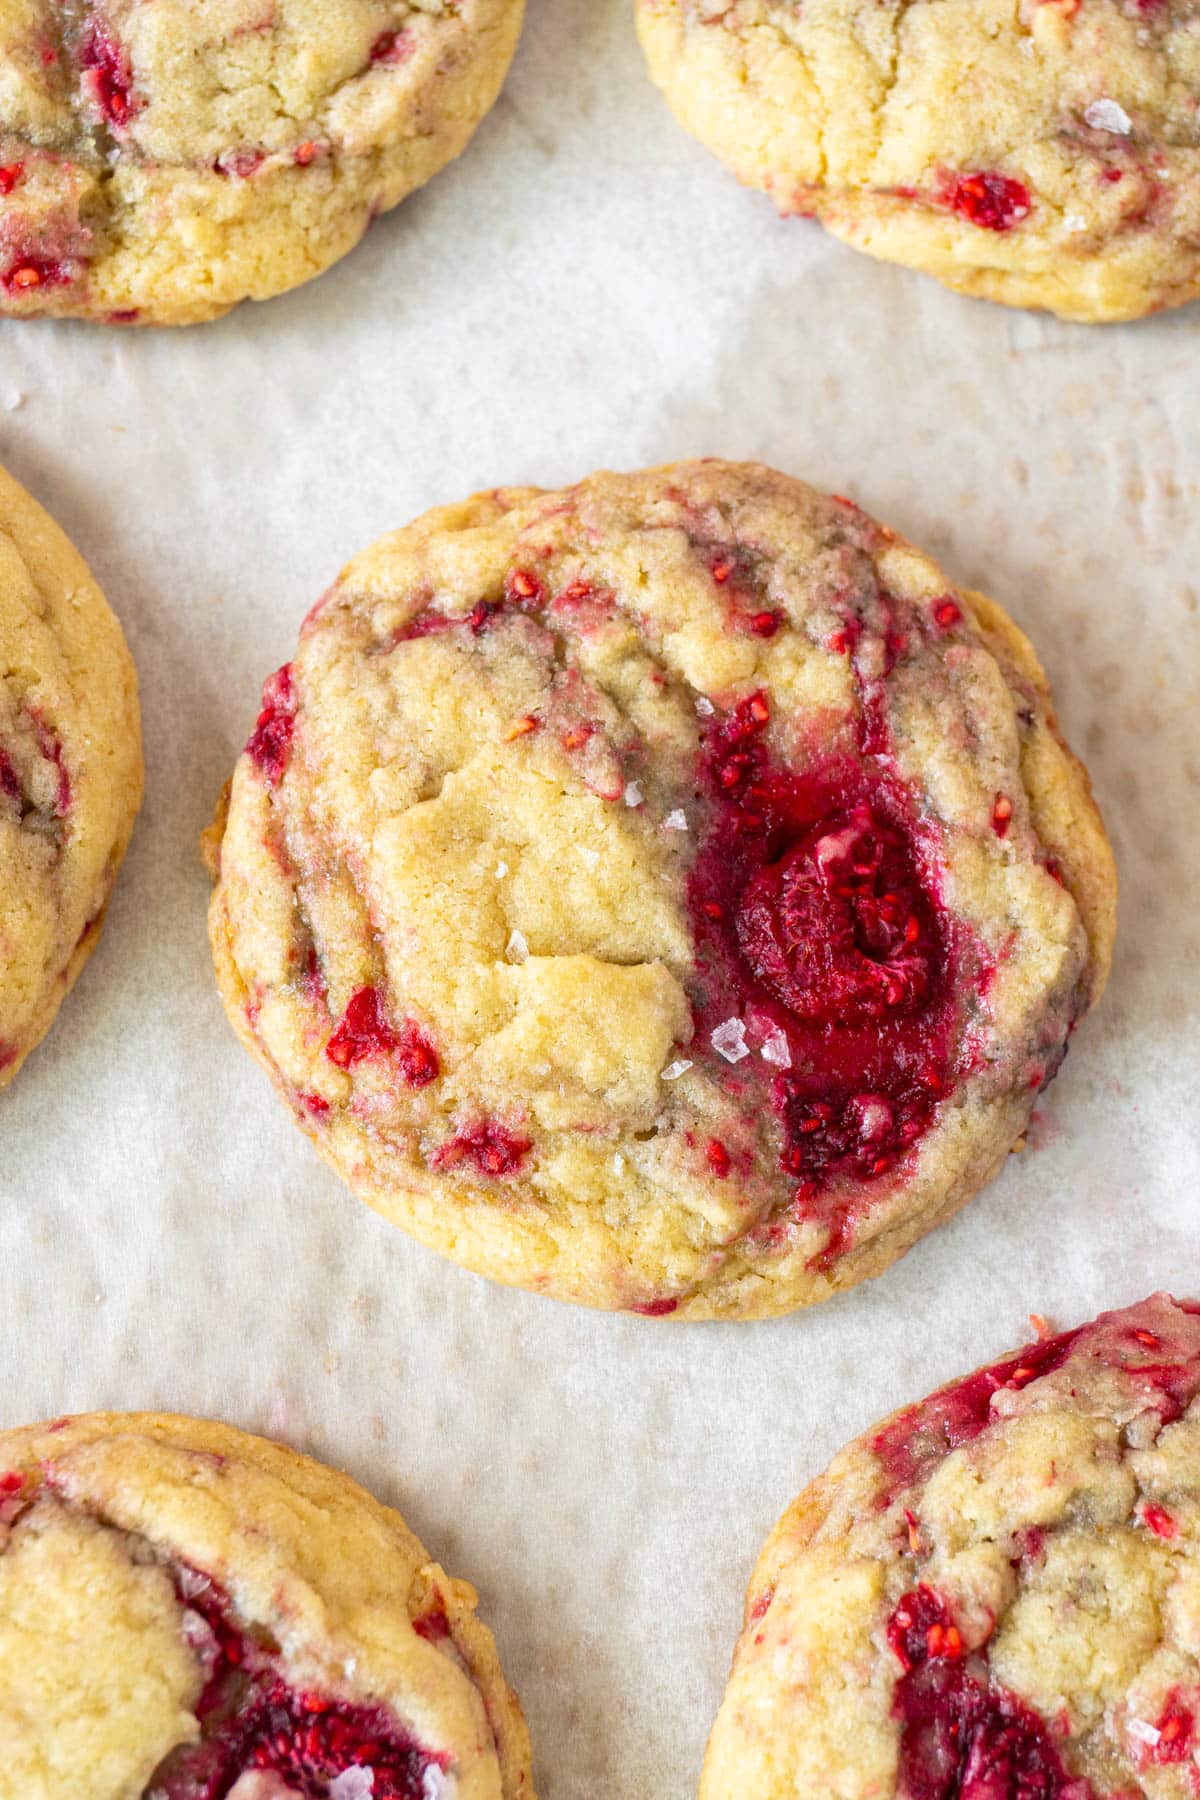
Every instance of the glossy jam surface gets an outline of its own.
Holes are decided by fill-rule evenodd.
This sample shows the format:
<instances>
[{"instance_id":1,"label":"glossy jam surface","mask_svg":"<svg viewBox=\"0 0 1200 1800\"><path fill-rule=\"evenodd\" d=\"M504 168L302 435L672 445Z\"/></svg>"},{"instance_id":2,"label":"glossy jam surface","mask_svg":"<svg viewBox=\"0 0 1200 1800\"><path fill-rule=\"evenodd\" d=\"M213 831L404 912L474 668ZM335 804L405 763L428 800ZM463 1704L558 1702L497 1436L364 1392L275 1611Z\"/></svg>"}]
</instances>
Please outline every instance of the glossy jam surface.
<instances>
[{"instance_id":1,"label":"glossy jam surface","mask_svg":"<svg viewBox=\"0 0 1200 1800\"><path fill-rule=\"evenodd\" d=\"M907 1800L1095 1800L1089 1783L1069 1776L1046 1723L1010 1692L992 1683L984 1654L965 1655L962 1638L945 1600L924 1584L903 1597L888 1623L888 1643L903 1672L895 1690L893 1710L901 1725L898 1792Z\"/></svg>"},{"instance_id":2,"label":"glossy jam surface","mask_svg":"<svg viewBox=\"0 0 1200 1800\"><path fill-rule=\"evenodd\" d=\"M155 1773L147 1792L157 1800L224 1800L243 1776L257 1772L271 1775L304 1800L328 1800L332 1784L350 1768L371 1771L371 1800L427 1800L437 1789L436 1773L443 1765L440 1759L422 1750L384 1709L344 1703L329 1696L296 1691L281 1678L274 1647L241 1631L233 1622L228 1601L213 1584L187 1569L176 1577L189 1642L205 1668L206 1683L194 1709L202 1731L198 1742L175 1749Z\"/></svg>"},{"instance_id":3,"label":"glossy jam surface","mask_svg":"<svg viewBox=\"0 0 1200 1800\"><path fill-rule=\"evenodd\" d=\"M709 823L689 886L699 973L698 1037L702 1041L731 1019L743 1021L751 1050L770 1041L771 1099L785 1131L781 1167L798 1181L798 1199L815 1197L836 1175L869 1182L891 1168L921 1138L955 1075L958 1038L955 990L956 950L953 929L927 872L910 797L880 769L848 753L796 773L778 766L765 747L770 703L759 693L712 722L703 734L701 781L709 803Z\"/></svg>"}]
</instances>

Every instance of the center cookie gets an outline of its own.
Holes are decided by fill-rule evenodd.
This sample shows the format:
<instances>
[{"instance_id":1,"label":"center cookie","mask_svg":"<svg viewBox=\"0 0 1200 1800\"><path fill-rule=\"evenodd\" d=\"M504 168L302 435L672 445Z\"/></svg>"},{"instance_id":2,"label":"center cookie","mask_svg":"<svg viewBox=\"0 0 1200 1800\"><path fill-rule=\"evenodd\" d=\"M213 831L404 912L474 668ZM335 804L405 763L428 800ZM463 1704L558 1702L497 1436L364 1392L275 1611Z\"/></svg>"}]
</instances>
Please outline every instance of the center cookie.
<instances>
[{"instance_id":1,"label":"center cookie","mask_svg":"<svg viewBox=\"0 0 1200 1800\"><path fill-rule=\"evenodd\" d=\"M520 30L522 0L112 0L5 0L0 7L0 313L80 316L117 323L184 324L215 317L246 297L265 299L318 274L355 245L373 216L392 207L459 153L497 96Z\"/></svg>"},{"instance_id":2,"label":"center cookie","mask_svg":"<svg viewBox=\"0 0 1200 1800\"><path fill-rule=\"evenodd\" d=\"M228 1014L328 1159L364 1199L425 1242L490 1276L593 1305L699 1318L779 1314L877 1272L971 1195L1002 1163L1107 975L1115 894L1110 853L1082 770L1056 737L1045 680L1026 640L994 604L952 588L934 564L851 505L760 467L708 462L590 480L560 494L504 489L428 515L357 558L307 619L296 659L272 677L213 839L212 944Z\"/></svg>"}]
</instances>

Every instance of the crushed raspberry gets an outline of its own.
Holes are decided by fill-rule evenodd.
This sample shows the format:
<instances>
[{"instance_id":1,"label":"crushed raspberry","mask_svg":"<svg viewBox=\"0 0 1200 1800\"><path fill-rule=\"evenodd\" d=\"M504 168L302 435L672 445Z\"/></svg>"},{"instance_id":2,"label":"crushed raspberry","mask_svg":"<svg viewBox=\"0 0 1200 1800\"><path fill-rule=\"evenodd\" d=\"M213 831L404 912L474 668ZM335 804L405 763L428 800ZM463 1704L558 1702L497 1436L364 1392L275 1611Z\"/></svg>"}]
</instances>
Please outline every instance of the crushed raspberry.
<instances>
[{"instance_id":1,"label":"crushed raspberry","mask_svg":"<svg viewBox=\"0 0 1200 1800\"><path fill-rule=\"evenodd\" d=\"M1000 1390L1018 1391L1063 1365L1080 1335L1080 1328L1029 1344L1020 1354L975 1373L943 1389L897 1415L872 1441L872 1450L886 1468L892 1489L908 1489L951 1450L974 1440L990 1424L992 1398Z\"/></svg>"},{"instance_id":2,"label":"crushed raspberry","mask_svg":"<svg viewBox=\"0 0 1200 1800\"><path fill-rule=\"evenodd\" d=\"M709 1167L716 1176L722 1179L729 1175L731 1162L728 1150L720 1140L714 1138L707 1141L705 1148L705 1156Z\"/></svg>"},{"instance_id":3,"label":"crushed raspberry","mask_svg":"<svg viewBox=\"0 0 1200 1800\"><path fill-rule=\"evenodd\" d=\"M499 607L486 601L480 601L473 608L467 616L467 624L473 636L480 636L490 625L494 617L499 611Z\"/></svg>"},{"instance_id":4,"label":"crushed raspberry","mask_svg":"<svg viewBox=\"0 0 1200 1800\"><path fill-rule=\"evenodd\" d=\"M164 1800L224 1800L241 1776L253 1771L270 1772L304 1800L327 1800L333 1782L350 1767L370 1771L372 1800L426 1800L448 1760L423 1749L384 1707L359 1705L314 1692L297 1692L281 1676L274 1647L235 1625L227 1596L192 1569L180 1569L176 1575L177 1594L184 1613L188 1640L205 1668L206 1682L194 1710L200 1726L200 1740L175 1748L153 1774L149 1790Z\"/></svg>"},{"instance_id":5,"label":"crushed raspberry","mask_svg":"<svg viewBox=\"0 0 1200 1800\"><path fill-rule=\"evenodd\" d=\"M20 782L11 759L7 752L0 750L0 793L9 799L19 803L22 799L22 792Z\"/></svg>"},{"instance_id":6,"label":"crushed raspberry","mask_svg":"<svg viewBox=\"0 0 1200 1800\"><path fill-rule=\"evenodd\" d=\"M544 585L537 575L525 568L519 568L509 572L505 582L505 597L511 604L535 608L543 602L545 595Z\"/></svg>"},{"instance_id":7,"label":"crushed raspberry","mask_svg":"<svg viewBox=\"0 0 1200 1800\"><path fill-rule=\"evenodd\" d=\"M84 73L85 84L94 102L113 126L119 130L125 127L138 108L132 93L133 81L131 64L127 52L97 26L93 25L81 44L79 61Z\"/></svg>"},{"instance_id":8,"label":"crushed raspberry","mask_svg":"<svg viewBox=\"0 0 1200 1800\"><path fill-rule=\"evenodd\" d=\"M11 164L0 166L0 197L5 197L11 194L20 179L24 169L24 161L18 161Z\"/></svg>"},{"instance_id":9,"label":"crushed raspberry","mask_svg":"<svg viewBox=\"0 0 1200 1800\"><path fill-rule=\"evenodd\" d=\"M953 177L948 183L943 198L949 207L973 225L998 232L1007 232L1029 215L1032 203L1029 190L1019 181L995 171L979 171Z\"/></svg>"},{"instance_id":10,"label":"crushed raspberry","mask_svg":"<svg viewBox=\"0 0 1200 1800\"><path fill-rule=\"evenodd\" d=\"M934 604L933 615L936 623L943 629L948 630L962 621L962 611L958 604L952 599L948 597Z\"/></svg>"},{"instance_id":11,"label":"crushed raspberry","mask_svg":"<svg viewBox=\"0 0 1200 1800\"><path fill-rule=\"evenodd\" d=\"M260 150L244 148L223 152L213 164L214 172L239 179L247 179L256 173L266 160L266 153Z\"/></svg>"},{"instance_id":12,"label":"crushed raspberry","mask_svg":"<svg viewBox=\"0 0 1200 1800\"><path fill-rule=\"evenodd\" d=\"M347 1070L368 1059L385 1056L395 1056L407 1084L420 1088L435 1080L440 1072L440 1062L436 1051L423 1031L412 1020L406 1020L397 1032L388 1018L381 993L375 986L363 986L350 997L340 1022L326 1044L325 1054L337 1067Z\"/></svg>"},{"instance_id":13,"label":"crushed raspberry","mask_svg":"<svg viewBox=\"0 0 1200 1800\"><path fill-rule=\"evenodd\" d=\"M450 1627L447 1614L439 1601L430 1610L412 1621L414 1631L426 1641L435 1643L446 1640L450 1635Z\"/></svg>"},{"instance_id":14,"label":"crushed raspberry","mask_svg":"<svg viewBox=\"0 0 1200 1800\"><path fill-rule=\"evenodd\" d=\"M669 1316L677 1310L679 1303L677 1298L663 1298L637 1304L629 1309L644 1316L653 1317Z\"/></svg>"},{"instance_id":15,"label":"crushed raspberry","mask_svg":"<svg viewBox=\"0 0 1200 1800\"><path fill-rule=\"evenodd\" d=\"M806 1206L838 1175L869 1182L888 1171L920 1139L954 1079L956 1054L956 935L920 865L911 800L899 783L845 756L799 774L776 765L763 744L770 704L760 692L704 728L700 780L709 797L709 822L688 890L697 946L698 1042L708 1041L712 1022L753 1015L788 1047L788 1062L772 1077L771 1098L785 1133L780 1166L798 1180L797 1203Z\"/></svg>"},{"instance_id":16,"label":"crushed raspberry","mask_svg":"<svg viewBox=\"0 0 1200 1800\"><path fill-rule=\"evenodd\" d=\"M439 1148L432 1159L434 1168L454 1166L466 1159L470 1159L484 1176L499 1178L515 1173L532 1147L531 1141L516 1136L493 1120L483 1120L457 1135Z\"/></svg>"},{"instance_id":17,"label":"crushed raspberry","mask_svg":"<svg viewBox=\"0 0 1200 1800\"><path fill-rule=\"evenodd\" d=\"M295 724L297 700L291 667L288 663L267 678L262 691L262 707L253 732L246 746L246 754L261 771L269 786L274 787L281 780L287 765Z\"/></svg>"},{"instance_id":18,"label":"crushed raspberry","mask_svg":"<svg viewBox=\"0 0 1200 1800\"><path fill-rule=\"evenodd\" d=\"M778 631L782 623L782 616L773 610L765 609L746 616L746 629L753 635L764 639L773 637Z\"/></svg>"},{"instance_id":19,"label":"crushed raspberry","mask_svg":"<svg viewBox=\"0 0 1200 1800\"><path fill-rule=\"evenodd\" d=\"M888 1624L887 1635L889 1645L906 1673L935 1657L957 1658L963 1654L962 1638L945 1601L924 1583L900 1600Z\"/></svg>"},{"instance_id":20,"label":"crushed raspberry","mask_svg":"<svg viewBox=\"0 0 1200 1800\"><path fill-rule=\"evenodd\" d=\"M415 34L407 30L390 30L383 33L376 39L370 50L369 59L372 64L395 65L405 61L413 52L416 46Z\"/></svg>"},{"instance_id":21,"label":"crushed raspberry","mask_svg":"<svg viewBox=\"0 0 1200 1800\"><path fill-rule=\"evenodd\" d=\"M297 165L303 167L309 166L319 154L319 145L314 140L305 140L293 150L293 162Z\"/></svg>"},{"instance_id":22,"label":"crushed raspberry","mask_svg":"<svg viewBox=\"0 0 1200 1800\"><path fill-rule=\"evenodd\" d=\"M1011 799L1003 793L998 793L995 798L992 811L992 827L996 835L1002 838L1007 834L1013 814L1013 805Z\"/></svg>"},{"instance_id":23,"label":"crushed raspberry","mask_svg":"<svg viewBox=\"0 0 1200 1800\"><path fill-rule=\"evenodd\" d=\"M68 285L75 279L75 266L63 261L26 255L9 264L0 274L0 283L8 293L17 296L40 289Z\"/></svg>"},{"instance_id":24,"label":"crushed raspberry","mask_svg":"<svg viewBox=\"0 0 1200 1800\"><path fill-rule=\"evenodd\" d=\"M1165 1540L1173 1539L1178 1533L1178 1524L1175 1518L1162 1506L1154 1502L1143 1505L1141 1516L1148 1529L1158 1537Z\"/></svg>"},{"instance_id":25,"label":"crushed raspberry","mask_svg":"<svg viewBox=\"0 0 1200 1800\"><path fill-rule=\"evenodd\" d=\"M1157 1741L1149 1747L1146 1760L1161 1765L1181 1763L1190 1760L1195 1736L1195 1715L1191 1707L1184 1704L1178 1690L1172 1690L1162 1714L1156 1723Z\"/></svg>"},{"instance_id":26,"label":"crushed raspberry","mask_svg":"<svg viewBox=\"0 0 1200 1800\"><path fill-rule=\"evenodd\" d=\"M965 1657L962 1639L945 1601L924 1584L902 1598L887 1625L888 1643L904 1670L894 1692L893 1715L902 1723L897 1791L910 1800L1095 1800L1090 1784L1069 1776L1045 1722L1009 1691L992 1682L985 1655Z\"/></svg>"}]
</instances>

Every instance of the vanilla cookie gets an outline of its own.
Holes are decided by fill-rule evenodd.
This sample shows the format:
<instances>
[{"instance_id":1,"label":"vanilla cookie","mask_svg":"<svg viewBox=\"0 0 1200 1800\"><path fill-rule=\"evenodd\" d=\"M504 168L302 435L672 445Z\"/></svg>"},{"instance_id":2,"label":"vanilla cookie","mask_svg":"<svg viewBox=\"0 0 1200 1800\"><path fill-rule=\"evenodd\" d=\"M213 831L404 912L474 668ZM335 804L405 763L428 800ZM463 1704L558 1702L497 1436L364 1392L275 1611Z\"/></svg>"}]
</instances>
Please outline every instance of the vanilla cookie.
<instances>
[{"instance_id":1,"label":"vanilla cookie","mask_svg":"<svg viewBox=\"0 0 1200 1800\"><path fill-rule=\"evenodd\" d=\"M0 0L0 314L77 316L117 323L185 324L214 318L245 298L266 299L317 275L353 248L374 216L396 205L460 152L499 92L519 33L523 0L204 0Z\"/></svg>"},{"instance_id":2,"label":"vanilla cookie","mask_svg":"<svg viewBox=\"0 0 1200 1800\"><path fill-rule=\"evenodd\" d=\"M865 0L638 0L639 30L653 76L682 122L746 183L767 190L782 212L817 216L832 233L876 256L927 271L959 291L1084 321L1131 319L1200 294L1200 34L1191 0L926 0L884 5Z\"/></svg>"},{"instance_id":3,"label":"vanilla cookie","mask_svg":"<svg viewBox=\"0 0 1200 1800\"><path fill-rule=\"evenodd\" d=\"M81 558L52 520L15 481L0 469L0 1087L4 1087L49 1028L59 1006L95 945L110 893L142 798L142 761L136 677L119 625Z\"/></svg>"},{"instance_id":4,"label":"vanilla cookie","mask_svg":"<svg viewBox=\"0 0 1200 1800\"><path fill-rule=\"evenodd\" d=\"M306 620L296 658L272 677L211 844L218 876L210 929L220 989L233 1024L331 1164L364 1199L425 1242L493 1277L593 1305L696 1318L780 1313L877 1272L964 1201L1001 1166L1105 979L1113 932L1114 868L1084 773L1057 736L1045 680L1027 640L994 604L954 588L932 562L853 506L758 466L707 462L591 479L563 493L500 490L427 515L357 558Z\"/></svg>"},{"instance_id":5,"label":"vanilla cookie","mask_svg":"<svg viewBox=\"0 0 1200 1800\"><path fill-rule=\"evenodd\" d=\"M708 1747L700 1800L1147 1800L1191 1800L1200 1770L1200 1408L1200 1307L1161 1295L1057 1337L1047 1337L897 1413L845 1449L780 1519L752 1576L730 1683Z\"/></svg>"},{"instance_id":6,"label":"vanilla cookie","mask_svg":"<svg viewBox=\"0 0 1200 1800\"><path fill-rule=\"evenodd\" d=\"M446 1576L400 1519L344 1476L282 1447L217 1424L156 1414L94 1414L0 1434L0 1738L4 1751L3 1792L29 1800L475 1800L533 1800L528 1739L520 1709L502 1675L491 1635L475 1617L473 1589Z\"/></svg>"}]
</instances>

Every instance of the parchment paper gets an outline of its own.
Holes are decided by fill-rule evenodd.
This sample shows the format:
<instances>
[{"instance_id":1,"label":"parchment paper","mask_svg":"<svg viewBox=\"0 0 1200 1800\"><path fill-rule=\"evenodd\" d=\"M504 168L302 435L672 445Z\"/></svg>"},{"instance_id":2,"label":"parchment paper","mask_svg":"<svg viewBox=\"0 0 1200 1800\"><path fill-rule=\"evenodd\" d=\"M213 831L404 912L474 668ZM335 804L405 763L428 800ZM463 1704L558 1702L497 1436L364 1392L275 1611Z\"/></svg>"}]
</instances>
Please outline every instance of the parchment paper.
<instances>
[{"instance_id":1,"label":"parchment paper","mask_svg":"<svg viewBox=\"0 0 1200 1800\"><path fill-rule=\"evenodd\" d=\"M531 1723L542 1800L686 1800L723 1684L749 1568L777 1512L847 1437L895 1406L1025 1337L1031 1309L1064 1324L1162 1287L1200 1294L1197 985L1200 968L1200 624L1195 523L1200 457L1200 308L1127 327L1073 327L952 296L930 280L861 257L740 188L676 127L645 78L626 0L534 0L507 92L466 155L320 282L209 327L170 334L41 324L0 326L0 457L69 530L120 613L142 674L149 778L146 805L98 953L45 1045L0 1102L0 1405L5 1424L94 1406L180 1408L270 1433L343 1467L396 1505L451 1571L474 1580ZM1068 737L1089 762L1121 862L1123 927L1112 987L1040 1108L1029 1153L886 1277L818 1310L758 1326L704 1327L590 1314L486 1283L419 1249L356 1202L320 1164L228 1030L210 978L197 838L253 720L261 677L289 656L303 613L351 554L426 507L495 483L542 482L699 453L756 456L856 499L1000 600L1032 634L1051 671Z\"/></svg>"}]
</instances>

